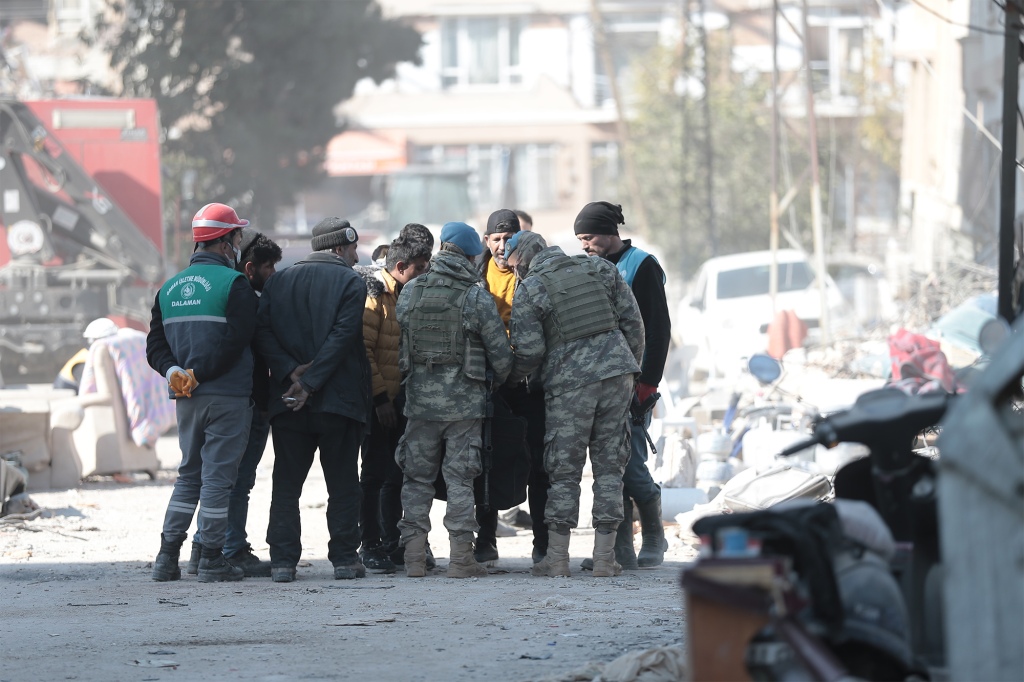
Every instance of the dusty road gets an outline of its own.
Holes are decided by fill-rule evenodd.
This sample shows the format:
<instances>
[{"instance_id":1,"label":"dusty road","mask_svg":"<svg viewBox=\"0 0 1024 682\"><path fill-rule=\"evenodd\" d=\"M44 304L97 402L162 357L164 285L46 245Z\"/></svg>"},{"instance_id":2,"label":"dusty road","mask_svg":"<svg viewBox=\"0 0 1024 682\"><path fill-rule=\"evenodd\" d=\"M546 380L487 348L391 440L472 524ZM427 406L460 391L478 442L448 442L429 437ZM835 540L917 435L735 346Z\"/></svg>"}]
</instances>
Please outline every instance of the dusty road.
<instances>
[{"instance_id":1,"label":"dusty road","mask_svg":"<svg viewBox=\"0 0 1024 682\"><path fill-rule=\"evenodd\" d=\"M302 498L304 557L294 584L274 584L267 578L249 578L239 583L199 584L193 575L168 584L150 581L151 562L158 548L161 519L170 494L178 452L174 439L164 438L159 449L165 468L155 482L141 476L128 485L101 478L73 490L37 493L31 497L51 514L25 522L0 524L0 608L3 635L0 680L321 680L509 680L578 679L569 675L591 664L610 661L625 652L681 642L684 623L678 571L693 554L674 537L663 567L626 573L617 578L595 579L577 567L590 553L594 536L583 529L574 533L571 548L573 577L565 580L530 576L530 531L497 540L501 559L486 579L456 580L443 577L449 548L442 523L443 503L435 503L430 540L440 567L423 579L374 575L355 581L334 581L327 556L326 493L318 464L314 464ZM270 446L259 470L249 518L250 540L261 557L268 558L265 540L273 456ZM589 496L580 515L589 517Z\"/></svg>"}]
</instances>

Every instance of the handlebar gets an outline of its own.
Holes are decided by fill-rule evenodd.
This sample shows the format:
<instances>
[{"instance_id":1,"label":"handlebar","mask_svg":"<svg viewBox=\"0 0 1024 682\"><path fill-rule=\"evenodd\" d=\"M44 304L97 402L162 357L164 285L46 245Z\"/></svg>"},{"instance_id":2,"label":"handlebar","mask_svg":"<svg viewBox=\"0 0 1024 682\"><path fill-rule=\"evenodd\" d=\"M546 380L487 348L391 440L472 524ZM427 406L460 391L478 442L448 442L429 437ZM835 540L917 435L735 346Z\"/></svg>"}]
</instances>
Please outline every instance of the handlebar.
<instances>
[{"instance_id":1,"label":"handlebar","mask_svg":"<svg viewBox=\"0 0 1024 682\"><path fill-rule=\"evenodd\" d=\"M852 408L826 417L816 425L811 437L788 447L778 454L785 457L818 444L833 447L841 442L854 442L866 445L877 459L875 463L883 469L900 467L911 452L914 439L922 430L939 422L956 396L943 393L933 393L910 395L893 388L883 388L860 395Z\"/></svg>"}]
</instances>

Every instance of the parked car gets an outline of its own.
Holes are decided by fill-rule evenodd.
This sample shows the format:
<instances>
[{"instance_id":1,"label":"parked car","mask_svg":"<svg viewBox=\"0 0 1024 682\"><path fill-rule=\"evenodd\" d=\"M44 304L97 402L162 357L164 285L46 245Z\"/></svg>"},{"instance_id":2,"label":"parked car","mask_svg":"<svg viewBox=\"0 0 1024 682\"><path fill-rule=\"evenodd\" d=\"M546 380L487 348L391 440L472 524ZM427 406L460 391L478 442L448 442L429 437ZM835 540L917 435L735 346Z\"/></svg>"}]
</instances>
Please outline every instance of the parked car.
<instances>
[{"instance_id":1,"label":"parked car","mask_svg":"<svg viewBox=\"0 0 1024 682\"><path fill-rule=\"evenodd\" d=\"M705 262L699 270L689 297L683 300L678 316L682 323L681 335L687 345L695 345L697 350L688 370L689 377L715 377L730 376L740 371L745 359L767 348L767 329L775 311L792 310L808 326L808 344L820 339L821 300L815 272L804 253L789 248L776 251L778 274L778 290L774 312L769 293L769 279L772 257L771 251L750 252L713 258ZM831 278L825 273L831 335L851 333L855 323L851 308Z\"/></svg>"}]
</instances>

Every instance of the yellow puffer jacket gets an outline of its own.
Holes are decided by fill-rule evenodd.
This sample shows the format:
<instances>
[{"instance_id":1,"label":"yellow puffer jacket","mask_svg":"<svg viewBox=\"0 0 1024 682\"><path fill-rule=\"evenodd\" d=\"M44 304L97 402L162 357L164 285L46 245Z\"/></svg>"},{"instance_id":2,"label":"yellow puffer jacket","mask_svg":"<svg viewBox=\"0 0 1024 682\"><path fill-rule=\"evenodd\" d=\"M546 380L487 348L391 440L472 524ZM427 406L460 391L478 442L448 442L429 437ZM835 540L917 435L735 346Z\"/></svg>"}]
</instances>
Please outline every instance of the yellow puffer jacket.
<instances>
[{"instance_id":1,"label":"yellow puffer jacket","mask_svg":"<svg viewBox=\"0 0 1024 682\"><path fill-rule=\"evenodd\" d=\"M363 333L365 346L371 369L373 402L375 406L394 399L400 390L401 376L398 365L400 336L400 328L395 312L397 297L397 283L389 273L380 267L358 267L354 269L363 277L367 287L367 294L363 316Z\"/></svg>"}]
</instances>

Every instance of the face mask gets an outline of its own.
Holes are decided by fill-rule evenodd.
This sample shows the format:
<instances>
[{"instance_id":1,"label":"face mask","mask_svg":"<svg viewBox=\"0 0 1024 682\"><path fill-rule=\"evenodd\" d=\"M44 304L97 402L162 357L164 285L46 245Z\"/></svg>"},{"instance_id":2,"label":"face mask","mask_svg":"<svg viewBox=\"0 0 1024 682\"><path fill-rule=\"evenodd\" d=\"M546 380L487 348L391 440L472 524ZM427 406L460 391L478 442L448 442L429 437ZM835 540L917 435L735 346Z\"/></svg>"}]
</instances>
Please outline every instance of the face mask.
<instances>
[{"instance_id":1,"label":"face mask","mask_svg":"<svg viewBox=\"0 0 1024 682\"><path fill-rule=\"evenodd\" d=\"M234 265L237 266L241 259L241 252L239 248L235 246L232 247L234 254Z\"/></svg>"}]
</instances>

